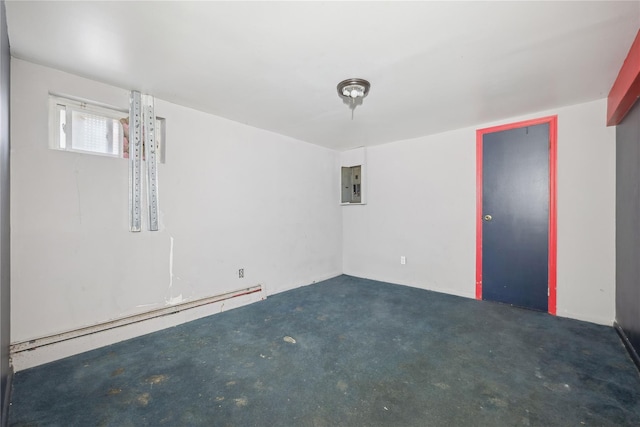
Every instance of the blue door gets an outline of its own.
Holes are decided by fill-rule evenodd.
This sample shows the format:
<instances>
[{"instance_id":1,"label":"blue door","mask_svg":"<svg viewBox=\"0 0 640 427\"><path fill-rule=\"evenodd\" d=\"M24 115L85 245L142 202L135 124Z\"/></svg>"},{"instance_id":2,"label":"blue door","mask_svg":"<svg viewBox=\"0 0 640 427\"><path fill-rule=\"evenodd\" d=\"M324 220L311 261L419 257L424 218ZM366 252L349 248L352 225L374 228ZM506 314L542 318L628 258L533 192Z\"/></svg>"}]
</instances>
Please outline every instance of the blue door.
<instances>
[{"instance_id":1,"label":"blue door","mask_svg":"<svg viewBox=\"0 0 640 427\"><path fill-rule=\"evenodd\" d=\"M500 302L541 311L548 311L549 279L549 165L550 139L549 122L484 134L482 138L482 299Z\"/></svg>"}]
</instances>

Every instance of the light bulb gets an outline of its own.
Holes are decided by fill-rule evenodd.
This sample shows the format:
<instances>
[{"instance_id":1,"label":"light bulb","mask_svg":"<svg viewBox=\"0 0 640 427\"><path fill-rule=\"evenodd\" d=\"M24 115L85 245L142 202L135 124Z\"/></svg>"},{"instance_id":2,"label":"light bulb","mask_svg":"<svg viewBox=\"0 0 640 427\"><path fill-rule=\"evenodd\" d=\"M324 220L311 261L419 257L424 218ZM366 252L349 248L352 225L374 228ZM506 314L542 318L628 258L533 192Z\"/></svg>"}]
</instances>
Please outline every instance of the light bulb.
<instances>
[{"instance_id":1,"label":"light bulb","mask_svg":"<svg viewBox=\"0 0 640 427\"><path fill-rule=\"evenodd\" d=\"M356 89L352 89L350 94L352 98L356 98L358 95L358 91Z\"/></svg>"},{"instance_id":2,"label":"light bulb","mask_svg":"<svg viewBox=\"0 0 640 427\"><path fill-rule=\"evenodd\" d=\"M344 90L343 88L343 92L342 92L345 97L347 97L351 94L349 94L349 90L345 88Z\"/></svg>"}]
</instances>

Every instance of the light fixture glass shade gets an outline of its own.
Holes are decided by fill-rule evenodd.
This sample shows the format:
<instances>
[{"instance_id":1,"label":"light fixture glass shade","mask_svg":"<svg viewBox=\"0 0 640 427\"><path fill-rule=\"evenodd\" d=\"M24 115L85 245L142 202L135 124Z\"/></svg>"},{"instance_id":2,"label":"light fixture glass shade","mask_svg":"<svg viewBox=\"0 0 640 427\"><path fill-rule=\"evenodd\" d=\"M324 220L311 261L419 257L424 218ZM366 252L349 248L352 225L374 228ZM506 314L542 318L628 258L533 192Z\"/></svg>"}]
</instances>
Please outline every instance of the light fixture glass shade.
<instances>
[{"instance_id":1,"label":"light fixture glass shade","mask_svg":"<svg viewBox=\"0 0 640 427\"><path fill-rule=\"evenodd\" d=\"M353 118L353 111L357 106L362 104L364 98L369 94L370 84L367 80L357 78L342 80L337 86L337 90L339 95L352 111L352 120Z\"/></svg>"},{"instance_id":2,"label":"light fixture glass shade","mask_svg":"<svg viewBox=\"0 0 640 427\"><path fill-rule=\"evenodd\" d=\"M370 87L370 83L366 80L357 78L347 79L341 82L337 85L337 89L340 96L346 98L350 97L353 98L362 98L368 95Z\"/></svg>"}]
</instances>

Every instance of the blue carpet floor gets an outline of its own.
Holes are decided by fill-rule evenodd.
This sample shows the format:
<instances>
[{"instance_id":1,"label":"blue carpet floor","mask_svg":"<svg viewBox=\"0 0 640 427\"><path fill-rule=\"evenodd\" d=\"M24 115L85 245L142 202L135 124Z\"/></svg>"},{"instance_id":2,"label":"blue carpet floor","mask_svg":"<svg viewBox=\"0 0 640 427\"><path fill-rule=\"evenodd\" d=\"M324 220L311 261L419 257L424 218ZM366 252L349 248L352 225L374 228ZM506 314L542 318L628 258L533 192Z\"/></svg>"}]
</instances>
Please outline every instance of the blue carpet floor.
<instances>
[{"instance_id":1,"label":"blue carpet floor","mask_svg":"<svg viewBox=\"0 0 640 427\"><path fill-rule=\"evenodd\" d=\"M613 328L553 316L512 307L347 276L340 277L276 295L264 301L17 373L14 379L9 422L14 426L459 426L640 426L640 376Z\"/></svg>"}]
</instances>

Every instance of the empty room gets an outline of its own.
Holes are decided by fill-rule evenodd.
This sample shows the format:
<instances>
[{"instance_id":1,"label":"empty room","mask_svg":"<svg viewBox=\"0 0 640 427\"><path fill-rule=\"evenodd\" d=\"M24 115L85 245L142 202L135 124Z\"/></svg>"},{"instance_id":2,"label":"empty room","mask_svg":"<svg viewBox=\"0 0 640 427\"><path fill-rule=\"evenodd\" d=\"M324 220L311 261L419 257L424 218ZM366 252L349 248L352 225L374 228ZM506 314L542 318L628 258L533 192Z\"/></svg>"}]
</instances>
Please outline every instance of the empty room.
<instances>
[{"instance_id":1,"label":"empty room","mask_svg":"<svg viewBox=\"0 0 640 427\"><path fill-rule=\"evenodd\" d=\"M363 1L0 1L0 351L1 426L640 426L640 88L640 1L499 2Z\"/></svg>"}]
</instances>

